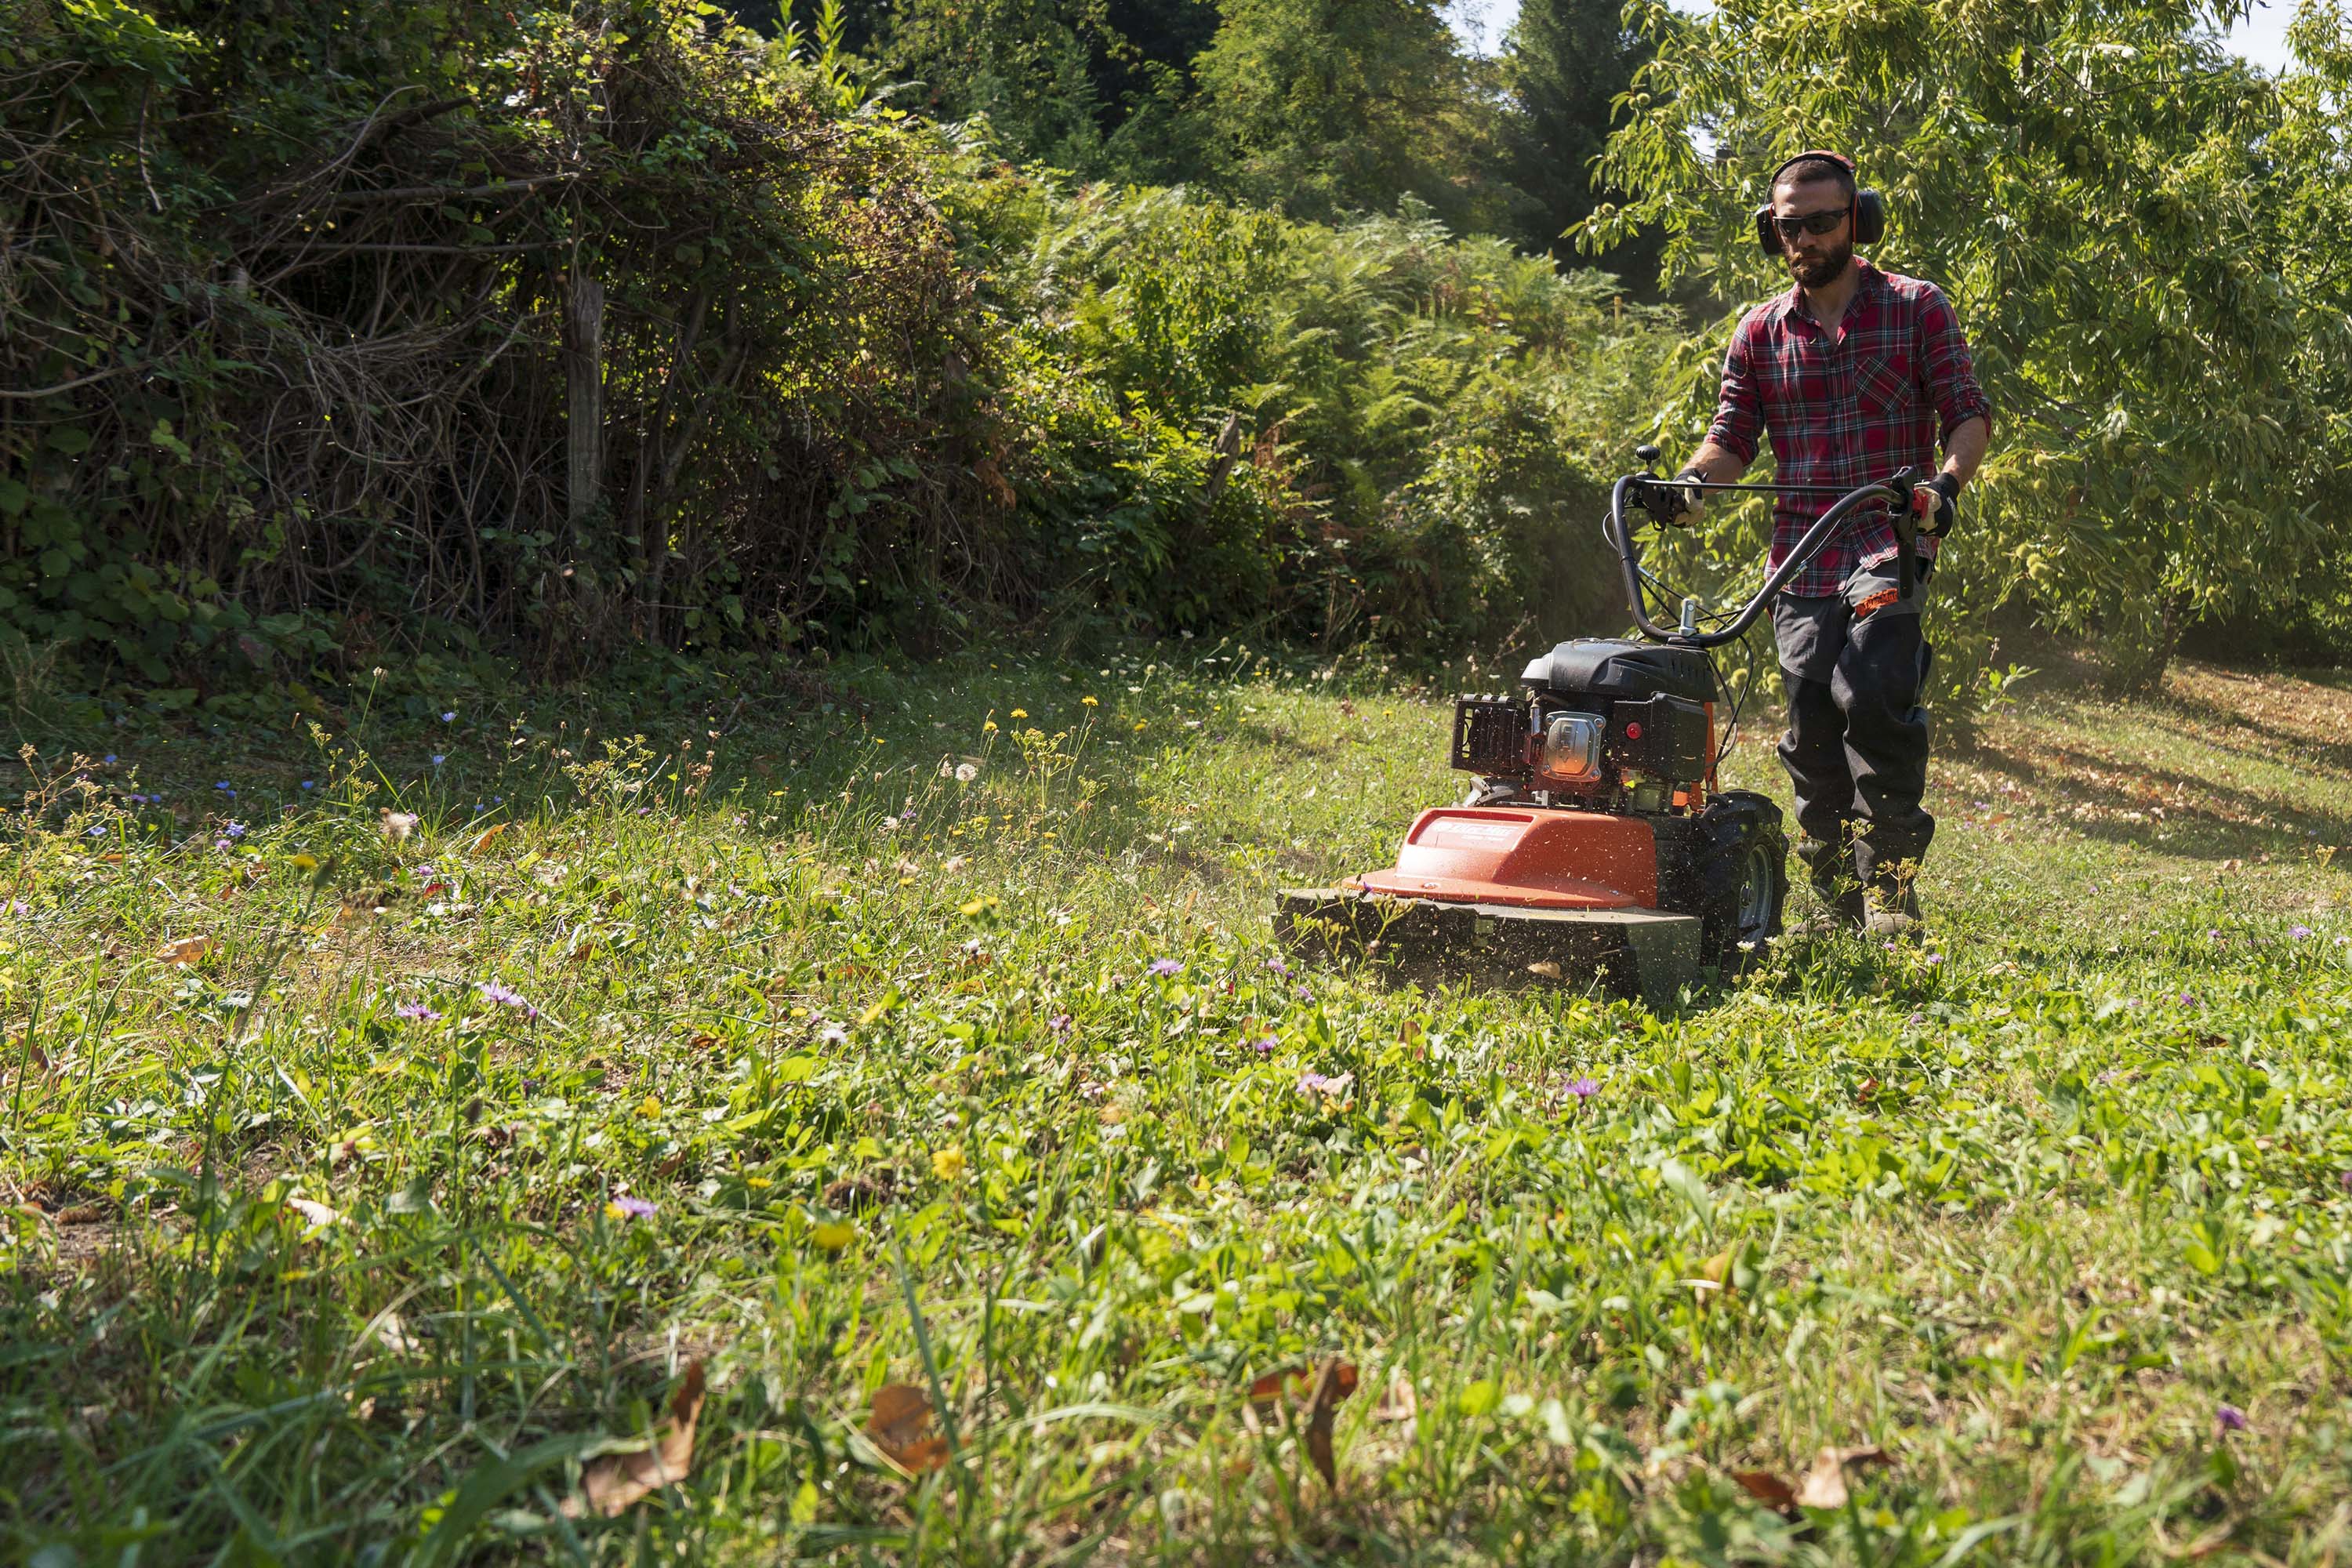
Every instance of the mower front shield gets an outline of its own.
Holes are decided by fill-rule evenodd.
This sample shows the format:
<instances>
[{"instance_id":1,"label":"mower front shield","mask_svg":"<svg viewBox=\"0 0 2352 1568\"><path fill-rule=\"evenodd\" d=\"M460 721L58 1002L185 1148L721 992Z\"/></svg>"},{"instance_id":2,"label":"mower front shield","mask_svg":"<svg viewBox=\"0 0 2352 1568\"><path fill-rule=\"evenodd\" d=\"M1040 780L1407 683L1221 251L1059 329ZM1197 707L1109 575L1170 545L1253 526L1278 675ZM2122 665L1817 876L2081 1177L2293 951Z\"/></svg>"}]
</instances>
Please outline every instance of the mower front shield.
<instances>
[{"instance_id":1,"label":"mower front shield","mask_svg":"<svg viewBox=\"0 0 2352 1568\"><path fill-rule=\"evenodd\" d=\"M1403 897L1335 888L1282 889L1274 920L1277 938L1302 954L1336 958L1360 956L1408 980L1507 980L1580 985L1598 979L1621 994L1638 995L1654 1009L1665 1007L1699 977L1700 922L1696 918L1640 908L1552 909Z\"/></svg>"}]
</instances>

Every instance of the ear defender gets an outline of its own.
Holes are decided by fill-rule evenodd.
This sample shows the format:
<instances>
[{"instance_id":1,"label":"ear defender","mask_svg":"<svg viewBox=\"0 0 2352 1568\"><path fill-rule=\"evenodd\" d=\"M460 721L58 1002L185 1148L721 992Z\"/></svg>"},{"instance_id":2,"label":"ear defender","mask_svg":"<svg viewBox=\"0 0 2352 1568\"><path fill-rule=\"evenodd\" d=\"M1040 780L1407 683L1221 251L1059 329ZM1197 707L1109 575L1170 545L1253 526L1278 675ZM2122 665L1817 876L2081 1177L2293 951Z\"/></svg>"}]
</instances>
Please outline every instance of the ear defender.
<instances>
[{"instance_id":1,"label":"ear defender","mask_svg":"<svg viewBox=\"0 0 2352 1568\"><path fill-rule=\"evenodd\" d=\"M1767 182L1768 201L1756 209L1754 219L1759 247L1767 258L1778 258L1782 253L1769 197L1778 175L1795 163L1812 158L1823 158L1841 165L1851 176L1856 168L1851 159L1832 151L1816 150L1801 153L1787 159L1773 170ZM1853 204L1853 239L1857 247L1872 246L1883 239L1885 217L1883 199L1876 188L1857 188Z\"/></svg>"}]
</instances>

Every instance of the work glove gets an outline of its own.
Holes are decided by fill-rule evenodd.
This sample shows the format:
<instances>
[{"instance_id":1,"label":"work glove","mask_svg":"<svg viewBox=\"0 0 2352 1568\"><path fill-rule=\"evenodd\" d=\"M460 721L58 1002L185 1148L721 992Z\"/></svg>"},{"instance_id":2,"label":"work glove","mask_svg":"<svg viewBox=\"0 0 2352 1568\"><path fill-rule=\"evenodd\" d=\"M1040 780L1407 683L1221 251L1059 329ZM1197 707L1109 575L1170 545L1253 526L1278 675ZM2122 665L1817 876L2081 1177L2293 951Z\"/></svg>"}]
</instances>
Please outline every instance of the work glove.
<instances>
[{"instance_id":1,"label":"work glove","mask_svg":"<svg viewBox=\"0 0 2352 1568\"><path fill-rule=\"evenodd\" d=\"M1958 477L1948 472L1941 472L1928 484L1915 486L1913 502L1914 513L1926 520L1918 531L1924 537L1942 537L1957 522L1957 499L1962 484Z\"/></svg>"},{"instance_id":2,"label":"work glove","mask_svg":"<svg viewBox=\"0 0 2352 1568\"><path fill-rule=\"evenodd\" d=\"M1669 492L1681 502L1673 521L1679 526L1688 527L1696 524L1703 518L1706 503L1706 491L1698 486L1705 479L1705 475L1694 468L1685 468L1669 485Z\"/></svg>"}]
</instances>

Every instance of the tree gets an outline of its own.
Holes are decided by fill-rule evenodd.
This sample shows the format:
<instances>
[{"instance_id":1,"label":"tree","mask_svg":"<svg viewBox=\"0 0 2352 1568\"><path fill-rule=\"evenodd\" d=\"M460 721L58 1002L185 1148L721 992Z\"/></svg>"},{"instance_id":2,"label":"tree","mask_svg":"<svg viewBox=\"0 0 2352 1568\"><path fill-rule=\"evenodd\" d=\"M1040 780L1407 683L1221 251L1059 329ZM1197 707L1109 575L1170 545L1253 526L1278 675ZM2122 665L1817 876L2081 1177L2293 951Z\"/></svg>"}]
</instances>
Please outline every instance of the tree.
<instances>
[{"instance_id":1,"label":"tree","mask_svg":"<svg viewBox=\"0 0 2352 1568\"><path fill-rule=\"evenodd\" d=\"M1456 230L1499 227L1500 193L1476 171L1494 166L1478 143L1492 124L1444 17L1432 0L1225 0L1223 24L1196 68L1217 128L1231 151L1230 187L1238 195L1312 219L1349 210L1391 211L1402 195L1417 195Z\"/></svg>"},{"instance_id":2,"label":"tree","mask_svg":"<svg viewBox=\"0 0 2352 1568\"><path fill-rule=\"evenodd\" d=\"M1585 263L1571 235L1601 200L1592 184L1593 165L1606 144L1616 100L1631 88L1635 70L1652 53L1648 38L1624 26L1621 0L1525 0L1507 37L1501 68L1509 100L1505 139L1508 181L1528 199L1514 212L1513 234L1529 249L1549 254L1563 268ZM1619 243L1600 264L1644 282L1654 274L1659 238L1654 232Z\"/></svg>"},{"instance_id":3,"label":"tree","mask_svg":"<svg viewBox=\"0 0 2352 1568\"><path fill-rule=\"evenodd\" d=\"M1797 0L1730 0L1696 25L1640 0L1631 17L1656 43L1601 163L1602 175L1631 196L1598 210L1587 232L1604 243L1663 224L1663 275L1704 279L1725 300L1759 300L1787 284L1755 245L1748 217L1778 158L1810 145L1843 146L1887 196L1890 229L1876 259L1944 286L1969 326L1994 413L1995 449L1947 571L1980 604L2021 591L2061 629L2096 634L2113 683L2130 687L2154 679L2187 619L2278 603L2286 581L2263 564L2301 559L2322 542L2311 499L2333 482L2333 416L2282 369L2344 352L2345 321L2279 267L2273 243L2293 184L2271 179L2265 149L2286 112L2280 87L2223 49L2217 30L2247 9L2242 0L1889 0L1865 7L1829 7ZM1711 399L1727 318L1694 355L1679 426L1694 440Z\"/></svg>"}]
</instances>

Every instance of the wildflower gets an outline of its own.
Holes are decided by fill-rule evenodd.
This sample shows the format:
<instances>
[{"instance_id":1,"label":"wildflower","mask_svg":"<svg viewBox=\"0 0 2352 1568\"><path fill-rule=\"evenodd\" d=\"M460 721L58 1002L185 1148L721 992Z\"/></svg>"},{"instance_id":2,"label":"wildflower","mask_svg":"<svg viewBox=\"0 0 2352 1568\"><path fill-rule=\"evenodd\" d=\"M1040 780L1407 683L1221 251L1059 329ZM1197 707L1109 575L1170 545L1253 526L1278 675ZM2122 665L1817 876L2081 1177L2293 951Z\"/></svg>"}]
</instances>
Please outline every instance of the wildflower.
<instances>
[{"instance_id":1,"label":"wildflower","mask_svg":"<svg viewBox=\"0 0 2352 1568\"><path fill-rule=\"evenodd\" d=\"M2216 1412L2216 1418L2220 1429L2225 1433L2244 1431L2249 1428L2249 1422L2244 1413L2236 1406L2224 1403L2219 1405Z\"/></svg>"},{"instance_id":2,"label":"wildflower","mask_svg":"<svg viewBox=\"0 0 2352 1568\"><path fill-rule=\"evenodd\" d=\"M223 830L226 837L232 840L243 837L248 829L242 823L231 820Z\"/></svg>"},{"instance_id":3,"label":"wildflower","mask_svg":"<svg viewBox=\"0 0 2352 1568\"><path fill-rule=\"evenodd\" d=\"M1580 1076L1565 1085L1565 1092L1581 1100L1589 1100L1599 1093L1601 1086L1597 1080L1589 1076Z\"/></svg>"},{"instance_id":4,"label":"wildflower","mask_svg":"<svg viewBox=\"0 0 2352 1568\"><path fill-rule=\"evenodd\" d=\"M1275 1036L1266 1036L1254 1042L1252 1047L1261 1055L1269 1055L1277 1047L1278 1040Z\"/></svg>"},{"instance_id":5,"label":"wildflower","mask_svg":"<svg viewBox=\"0 0 2352 1568\"><path fill-rule=\"evenodd\" d=\"M107 753L102 760L105 764L113 764L117 760L116 754L112 753Z\"/></svg>"},{"instance_id":6,"label":"wildflower","mask_svg":"<svg viewBox=\"0 0 2352 1568\"><path fill-rule=\"evenodd\" d=\"M1066 1036L1073 1027L1073 1016L1066 1012L1055 1016L1049 1022L1049 1027L1052 1033L1057 1036Z\"/></svg>"},{"instance_id":7,"label":"wildflower","mask_svg":"<svg viewBox=\"0 0 2352 1568\"><path fill-rule=\"evenodd\" d=\"M1027 710L1020 708L1016 708L1011 710L1010 717L1015 720L1024 720L1029 717Z\"/></svg>"},{"instance_id":8,"label":"wildflower","mask_svg":"<svg viewBox=\"0 0 2352 1568\"><path fill-rule=\"evenodd\" d=\"M1354 1083L1352 1072L1346 1072L1335 1077L1330 1077L1310 1069L1302 1073L1298 1082L1299 1092L1339 1098L1346 1095Z\"/></svg>"},{"instance_id":9,"label":"wildflower","mask_svg":"<svg viewBox=\"0 0 2352 1568\"><path fill-rule=\"evenodd\" d=\"M996 731L999 727L993 720L990 720L983 722L983 732L992 732Z\"/></svg>"},{"instance_id":10,"label":"wildflower","mask_svg":"<svg viewBox=\"0 0 2352 1568\"><path fill-rule=\"evenodd\" d=\"M10 900L9 912L12 916L20 917L30 914L30 905L26 901L20 899Z\"/></svg>"},{"instance_id":11,"label":"wildflower","mask_svg":"<svg viewBox=\"0 0 2352 1568\"><path fill-rule=\"evenodd\" d=\"M436 767L441 766L446 761L446 754L438 753L431 755L431 764Z\"/></svg>"},{"instance_id":12,"label":"wildflower","mask_svg":"<svg viewBox=\"0 0 2352 1568\"><path fill-rule=\"evenodd\" d=\"M1154 961L1150 966L1150 973L1155 976L1172 977L1181 973L1183 966L1181 962L1170 957L1163 957Z\"/></svg>"},{"instance_id":13,"label":"wildflower","mask_svg":"<svg viewBox=\"0 0 2352 1568\"><path fill-rule=\"evenodd\" d=\"M956 781L961 784L970 784L978 776L979 768L975 764L969 763L958 763L952 772Z\"/></svg>"},{"instance_id":14,"label":"wildflower","mask_svg":"<svg viewBox=\"0 0 2352 1568\"><path fill-rule=\"evenodd\" d=\"M2290 928L2286 935L2292 940L2300 941L2309 938L2313 933L2309 927L2297 923Z\"/></svg>"},{"instance_id":15,"label":"wildflower","mask_svg":"<svg viewBox=\"0 0 2352 1568\"><path fill-rule=\"evenodd\" d=\"M454 710L442 712L440 719L445 724L453 722L457 715Z\"/></svg>"},{"instance_id":16,"label":"wildflower","mask_svg":"<svg viewBox=\"0 0 2352 1568\"><path fill-rule=\"evenodd\" d=\"M2352 1169L2347 1169L2339 1174L2339 1184L2345 1188L2347 1193L2352 1193Z\"/></svg>"},{"instance_id":17,"label":"wildflower","mask_svg":"<svg viewBox=\"0 0 2352 1568\"><path fill-rule=\"evenodd\" d=\"M1289 973L1288 966L1281 957L1277 956L1267 960L1265 968L1277 976L1286 976Z\"/></svg>"},{"instance_id":18,"label":"wildflower","mask_svg":"<svg viewBox=\"0 0 2352 1568\"><path fill-rule=\"evenodd\" d=\"M422 1002L400 1004L394 1010L396 1016L402 1018L425 1022L439 1021L443 1016Z\"/></svg>"},{"instance_id":19,"label":"wildflower","mask_svg":"<svg viewBox=\"0 0 2352 1568\"><path fill-rule=\"evenodd\" d=\"M215 785L215 790L234 795L235 792L229 781L218 781Z\"/></svg>"},{"instance_id":20,"label":"wildflower","mask_svg":"<svg viewBox=\"0 0 2352 1568\"><path fill-rule=\"evenodd\" d=\"M2209 940L2221 940L2222 932L2217 928L2209 928L2207 934Z\"/></svg>"},{"instance_id":21,"label":"wildflower","mask_svg":"<svg viewBox=\"0 0 2352 1568\"><path fill-rule=\"evenodd\" d=\"M2179 994L2178 998L2179 1005L2186 1006L2192 1006L2197 1005L2196 999L2191 993L2184 991Z\"/></svg>"},{"instance_id":22,"label":"wildflower","mask_svg":"<svg viewBox=\"0 0 2352 1568\"><path fill-rule=\"evenodd\" d=\"M93 838L104 837L106 832L105 826L100 823L90 826L86 832L86 836Z\"/></svg>"},{"instance_id":23,"label":"wildflower","mask_svg":"<svg viewBox=\"0 0 2352 1568\"><path fill-rule=\"evenodd\" d=\"M820 1032L818 1037L822 1043L837 1046L846 1043L847 1037L846 1026L837 1023L826 1025Z\"/></svg>"},{"instance_id":24,"label":"wildflower","mask_svg":"<svg viewBox=\"0 0 2352 1568\"><path fill-rule=\"evenodd\" d=\"M1081 698L1082 706L1091 708L1098 705L1097 699L1091 695L1087 695Z\"/></svg>"},{"instance_id":25,"label":"wildflower","mask_svg":"<svg viewBox=\"0 0 2352 1568\"><path fill-rule=\"evenodd\" d=\"M930 1158L934 1175L942 1180L952 1181L960 1177L966 1168L967 1159L962 1147L950 1146L933 1152Z\"/></svg>"},{"instance_id":26,"label":"wildflower","mask_svg":"<svg viewBox=\"0 0 2352 1568\"><path fill-rule=\"evenodd\" d=\"M1931 966L1941 964L1944 961L1943 956L1940 952L1931 952L1925 956L1925 963Z\"/></svg>"},{"instance_id":27,"label":"wildflower","mask_svg":"<svg viewBox=\"0 0 2352 1568\"><path fill-rule=\"evenodd\" d=\"M310 780L299 781L299 788L306 792L314 788L314 781Z\"/></svg>"},{"instance_id":28,"label":"wildflower","mask_svg":"<svg viewBox=\"0 0 2352 1568\"><path fill-rule=\"evenodd\" d=\"M630 1195L624 1195L613 1199L604 1205L604 1213L608 1218L617 1221L651 1219L657 1213L656 1205L648 1200Z\"/></svg>"},{"instance_id":29,"label":"wildflower","mask_svg":"<svg viewBox=\"0 0 2352 1568\"><path fill-rule=\"evenodd\" d=\"M494 1005L523 1010L535 1017L538 1011L530 1005L522 995L496 980L478 984L477 988L483 999Z\"/></svg>"}]
</instances>

